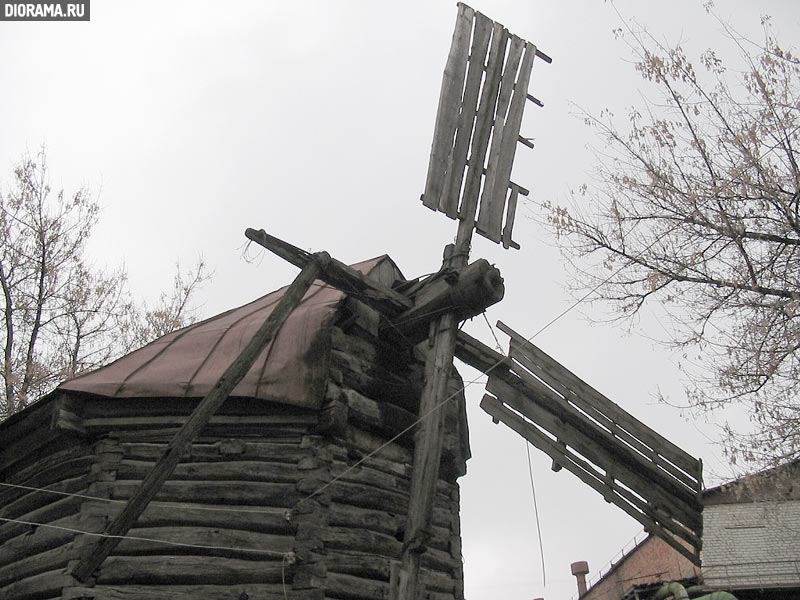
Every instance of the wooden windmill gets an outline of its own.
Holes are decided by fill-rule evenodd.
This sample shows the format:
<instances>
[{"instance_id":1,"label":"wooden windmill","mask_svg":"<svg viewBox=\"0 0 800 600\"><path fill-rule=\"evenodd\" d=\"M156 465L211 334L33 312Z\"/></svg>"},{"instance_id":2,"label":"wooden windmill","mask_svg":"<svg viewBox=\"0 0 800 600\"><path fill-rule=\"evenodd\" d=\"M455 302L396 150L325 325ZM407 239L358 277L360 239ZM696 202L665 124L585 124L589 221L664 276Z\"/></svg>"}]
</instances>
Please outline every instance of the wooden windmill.
<instances>
[{"instance_id":1,"label":"wooden windmill","mask_svg":"<svg viewBox=\"0 0 800 600\"><path fill-rule=\"evenodd\" d=\"M106 529L105 537L71 572L80 582L90 577L139 517L178 464L180 458L247 371L316 279L349 293L380 314L382 336L420 346L426 357L425 382L416 430L410 497L402 553L391 574L391 598L401 600L421 598L419 571L430 528L434 493L442 448L443 410L454 357L488 374L487 392L480 406L497 422L503 422L553 458L555 469L566 468L694 562L700 562L702 464L641 423L503 323L499 327L512 338L507 357L457 329L460 322L477 315L502 298L505 289L498 271L482 259L468 263L473 231L508 248L520 248L511 238L517 199L528 191L510 180L516 144L532 145L519 135L525 103L542 104L527 92L534 60L551 60L534 46L464 4L459 4L456 27L443 81L422 204L458 221L456 241L445 248L444 261L436 275L396 288L384 286L323 252L312 254L259 230L247 229L246 236L302 270L259 331L191 415L129 501Z\"/></svg>"}]
</instances>

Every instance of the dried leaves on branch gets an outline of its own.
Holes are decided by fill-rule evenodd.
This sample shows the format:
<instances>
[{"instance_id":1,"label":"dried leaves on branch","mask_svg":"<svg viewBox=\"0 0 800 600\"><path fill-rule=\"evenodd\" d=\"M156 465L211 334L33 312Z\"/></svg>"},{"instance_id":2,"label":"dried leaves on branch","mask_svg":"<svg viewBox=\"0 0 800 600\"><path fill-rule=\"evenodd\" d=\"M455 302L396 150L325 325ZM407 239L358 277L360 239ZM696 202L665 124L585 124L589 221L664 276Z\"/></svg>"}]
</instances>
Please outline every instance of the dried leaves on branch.
<instances>
[{"instance_id":1,"label":"dried leaves on branch","mask_svg":"<svg viewBox=\"0 0 800 600\"><path fill-rule=\"evenodd\" d=\"M163 294L157 306L138 305L131 299L123 268L106 272L93 267L85 256L86 244L98 217L98 205L86 188L68 195L62 190L53 194L48 179L46 153L42 149L35 157L25 156L14 170L8 191L0 194L0 343L3 352L0 358L0 420L24 407L52 389L63 380L102 365L137 346L192 322L195 316L189 307L192 296L207 277L205 266L201 260L193 271L185 275L178 270L173 291Z\"/></svg>"},{"instance_id":2,"label":"dried leaves on branch","mask_svg":"<svg viewBox=\"0 0 800 600\"><path fill-rule=\"evenodd\" d=\"M620 33L637 56L636 68L657 94L632 111L623 127L610 114L584 115L588 124L597 129L607 145L598 154L596 179L574 196L571 208L553 207L549 218L577 269L579 283L611 303L619 316L632 317L653 300L669 311L676 334L672 342L701 350L703 371L694 370L690 396L696 407L714 409L732 402L745 403L757 428L756 435L730 437L733 456L764 463L796 456L800 448L800 144L800 60L772 34L768 18L763 20L764 39L759 44L744 38L722 22L724 48L734 56L724 61L710 49L693 65L681 46L665 47L638 27Z\"/></svg>"}]
</instances>

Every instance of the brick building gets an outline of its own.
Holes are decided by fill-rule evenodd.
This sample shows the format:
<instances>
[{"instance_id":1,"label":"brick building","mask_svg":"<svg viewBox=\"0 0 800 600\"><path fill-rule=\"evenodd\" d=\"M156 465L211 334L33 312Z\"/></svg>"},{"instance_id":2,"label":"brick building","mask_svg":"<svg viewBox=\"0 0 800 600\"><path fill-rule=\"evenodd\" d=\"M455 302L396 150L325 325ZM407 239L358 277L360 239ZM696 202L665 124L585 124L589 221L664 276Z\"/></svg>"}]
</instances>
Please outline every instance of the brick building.
<instances>
[{"instance_id":1,"label":"brick building","mask_svg":"<svg viewBox=\"0 0 800 600\"><path fill-rule=\"evenodd\" d=\"M732 592L738 599L785 600L800 599L800 459L789 464L724 484L704 491L702 567L698 568L660 539L650 535L624 555L581 596L581 600L648 600L664 583L676 581L700 594L721 590Z\"/></svg>"}]
</instances>

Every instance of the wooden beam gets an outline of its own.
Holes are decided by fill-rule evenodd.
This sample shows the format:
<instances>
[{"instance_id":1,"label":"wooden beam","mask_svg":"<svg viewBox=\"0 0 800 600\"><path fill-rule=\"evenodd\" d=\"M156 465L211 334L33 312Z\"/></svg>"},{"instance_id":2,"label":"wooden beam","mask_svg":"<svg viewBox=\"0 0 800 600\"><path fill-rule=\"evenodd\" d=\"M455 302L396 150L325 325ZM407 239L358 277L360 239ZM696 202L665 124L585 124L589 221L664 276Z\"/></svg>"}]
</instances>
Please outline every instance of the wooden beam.
<instances>
[{"instance_id":1,"label":"wooden beam","mask_svg":"<svg viewBox=\"0 0 800 600\"><path fill-rule=\"evenodd\" d=\"M430 530L436 485L442 450L446 395L446 389L453 365L453 354L458 323L451 312L440 318L431 336L433 347L426 363L426 383L420 403L419 417L421 421L415 434L415 445L407 521L400 566L393 570L393 579L390 586L390 599L395 600L416 600L420 595L419 569L422 555L426 551Z\"/></svg>"},{"instance_id":2,"label":"wooden beam","mask_svg":"<svg viewBox=\"0 0 800 600\"><path fill-rule=\"evenodd\" d=\"M322 268L318 276L322 280L342 291L351 294L357 299L385 315L391 317L399 314L413 306L413 301L392 289L376 282L349 266L331 257L328 262ZM263 230L248 228L245 232L246 237L294 265L302 268L311 261L312 254L278 238L268 234Z\"/></svg>"},{"instance_id":3,"label":"wooden beam","mask_svg":"<svg viewBox=\"0 0 800 600\"><path fill-rule=\"evenodd\" d=\"M398 331L406 341L415 344L423 340L428 336L431 322L446 312L453 312L457 321L462 321L478 315L490 306L500 301L504 295L504 283L499 271L484 259L479 259L458 272L447 270L430 277L410 293L414 303L413 307L394 318L382 327L385 332Z\"/></svg>"},{"instance_id":4,"label":"wooden beam","mask_svg":"<svg viewBox=\"0 0 800 600\"><path fill-rule=\"evenodd\" d=\"M434 210L439 209L442 194L448 157L452 151L454 137L458 123L459 109L461 102L469 55L470 41L474 18L474 10L463 3L459 3L456 25L443 77L437 112L425 189L422 199L424 205Z\"/></svg>"},{"instance_id":5,"label":"wooden beam","mask_svg":"<svg viewBox=\"0 0 800 600\"><path fill-rule=\"evenodd\" d=\"M663 526L663 522L658 522L642 511L640 500L620 487L607 482L585 461L574 454L565 455L556 441L551 439L532 424L526 421L519 415L504 406L502 402L489 395L485 395L479 406L497 421L501 421L510 427L575 475L585 483L600 493L608 502L612 502L638 521L650 532L660 537L676 550L695 564L699 564L700 538L691 534L680 536L694 546L695 552L688 548Z\"/></svg>"},{"instance_id":6,"label":"wooden beam","mask_svg":"<svg viewBox=\"0 0 800 600\"><path fill-rule=\"evenodd\" d=\"M593 406L630 432L634 434L651 447L658 450L665 458L684 471L695 476L702 469L699 461L625 411L616 404L571 372L559 363L502 322L498 322L497 327L512 338L512 354L519 353L525 367L533 369L534 374L556 390L567 394L570 400L583 398L588 410L588 406Z\"/></svg>"},{"instance_id":7,"label":"wooden beam","mask_svg":"<svg viewBox=\"0 0 800 600\"><path fill-rule=\"evenodd\" d=\"M78 581L85 582L96 571L130 529L176 468L182 454L186 452L213 415L221 406L235 387L247 373L263 350L275 336L291 313L299 304L314 281L331 259L325 252L309 256L309 260L286 291L277 305L241 353L231 364L212 389L200 402L167 447L163 454L144 479L134 495L110 524L100 542L76 566L72 574Z\"/></svg>"}]
</instances>

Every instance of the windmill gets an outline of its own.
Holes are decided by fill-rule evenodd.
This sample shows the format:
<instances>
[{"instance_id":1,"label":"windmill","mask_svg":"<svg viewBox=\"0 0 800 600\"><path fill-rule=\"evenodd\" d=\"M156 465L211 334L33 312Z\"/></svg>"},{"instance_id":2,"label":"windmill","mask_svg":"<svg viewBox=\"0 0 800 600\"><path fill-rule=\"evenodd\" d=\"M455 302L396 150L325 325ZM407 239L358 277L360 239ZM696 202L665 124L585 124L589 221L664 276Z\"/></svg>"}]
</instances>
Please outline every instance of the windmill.
<instances>
[{"instance_id":1,"label":"windmill","mask_svg":"<svg viewBox=\"0 0 800 600\"><path fill-rule=\"evenodd\" d=\"M489 375L481 407L497 423L504 423L553 459L553 470L566 469L692 561L699 565L702 527L702 463L626 412L504 323L497 326L511 338L508 355L500 354L457 328L460 321L480 313L503 296L502 278L482 260L468 265L473 231L506 248L520 249L512 234L518 197L529 192L510 178L517 143L533 147L520 133L525 103L543 104L527 92L534 60L551 62L550 58L531 44L461 2L442 84L422 204L459 222L455 242L446 246L440 272L403 292L377 286L335 260L321 276L327 283L362 292L362 300L383 314L387 334L408 330L415 317L443 304L442 298L450 297L449 310L430 325L425 387L419 409L420 423L416 431L411 496L402 557L392 570L391 599L420 598L419 566L431 517L433 492L442 446L442 404L447 401L445 387L455 357ZM248 230L247 237L302 268L311 263L312 256L262 231Z\"/></svg>"},{"instance_id":2,"label":"windmill","mask_svg":"<svg viewBox=\"0 0 800 600\"><path fill-rule=\"evenodd\" d=\"M442 450L443 406L454 357L488 374L487 393L480 405L495 421L504 423L550 456L556 469L567 469L693 561L699 562L701 524L701 463L628 414L508 326L499 326L511 339L508 355L500 354L458 329L459 322L479 314L502 298L505 289L499 272L483 259L468 263L474 231L506 248L519 248L512 236L517 199L529 192L510 179L517 144L531 145L520 133L525 104L542 104L527 92L534 60L550 62L546 54L482 14L461 3L442 86L422 203L458 222L456 242L445 247L443 264L436 274L396 289L380 284L323 252L314 255L261 230L247 229L246 236L302 270L268 319L210 392L197 406L125 507L109 525L103 538L72 572L82 582L99 567L174 470L182 454L215 413L316 279L352 294L380 314L382 335L420 346L426 355L425 382L416 430L410 497L402 553L391 572L391 598L407 600L421 596L420 561L429 536L433 495ZM432 320L421 316L442 315Z\"/></svg>"}]
</instances>

